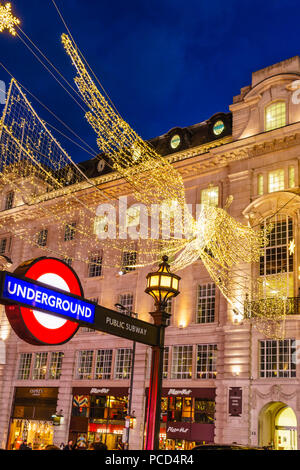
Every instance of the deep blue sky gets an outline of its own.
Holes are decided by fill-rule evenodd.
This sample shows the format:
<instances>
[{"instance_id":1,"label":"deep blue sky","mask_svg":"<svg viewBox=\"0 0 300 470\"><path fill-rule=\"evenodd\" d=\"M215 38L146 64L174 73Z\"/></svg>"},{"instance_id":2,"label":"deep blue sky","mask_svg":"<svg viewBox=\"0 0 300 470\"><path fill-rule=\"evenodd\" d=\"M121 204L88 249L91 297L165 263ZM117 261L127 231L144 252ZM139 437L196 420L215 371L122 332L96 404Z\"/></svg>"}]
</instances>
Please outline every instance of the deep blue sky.
<instances>
[{"instance_id":1,"label":"deep blue sky","mask_svg":"<svg viewBox=\"0 0 300 470\"><path fill-rule=\"evenodd\" d=\"M240 88L251 83L251 72L296 55L300 52L300 4L299 0L193 0L97 0L55 0L59 7L77 43L121 114L145 140L163 134L175 126L188 126L204 120L219 111L227 111L234 95L239 94ZM0 60L22 84L31 91L97 151L95 135L86 122L82 111L68 96L18 39L3 32L0 36ZM74 70L60 43L60 34L65 30L51 0L11 0L14 13L22 19L21 27L26 33L70 81L74 75ZM77 161L90 157L57 134L58 139ZM51 116L31 99L41 117L65 131ZM8 76L0 66L0 79L9 82Z\"/></svg>"}]
</instances>

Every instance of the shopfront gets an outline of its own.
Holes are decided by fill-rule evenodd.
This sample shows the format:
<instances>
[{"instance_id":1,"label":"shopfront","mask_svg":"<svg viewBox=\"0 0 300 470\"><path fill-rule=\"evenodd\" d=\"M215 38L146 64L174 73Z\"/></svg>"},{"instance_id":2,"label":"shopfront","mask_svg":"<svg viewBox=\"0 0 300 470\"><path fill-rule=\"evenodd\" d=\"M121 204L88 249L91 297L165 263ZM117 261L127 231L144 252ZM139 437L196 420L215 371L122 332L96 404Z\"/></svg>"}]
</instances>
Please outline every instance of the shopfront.
<instances>
[{"instance_id":1,"label":"shopfront","mask_svg":"<svg viewBox=\"0 0 300 470\"><path fill-rule=\"evenodd\" d=\"M123 430L125 426L125 418L127 414L128 396L128 388L116 387L88 388L78 387L73 389L72 414L70 426L69 438L80 445L87 446L94 442L104 442L107 446L109 450L117 449L119 444L122 440Z\"/></svg>"},{"instance_id":2,"label":"shopfront","mask_svg":"<svg viewBox=\"0 0 300 470\"><path fill-rule=\"evenodd\" d=\"M16 387L12 409L7 447L8 450L18 449L21 443L25 440L32 445L33 450L42 450L48 445L53 444L53 435L54 431L53 427L52 416L56 411L57 404L58 388L52 387Z\"/></svg>"},{"instance_id":3,"label":"shopfront","mask_svg":"<svg viewBox=\"0 0 300 470\"><path fill-rule=\"evenodd\" d=\"M214 435L215 395L215 388L162 388L161 413L160 438L160 448L167 450L190 450L196 445L204 443L210 443L214 442Z\"/></svg>"}]
</instances>

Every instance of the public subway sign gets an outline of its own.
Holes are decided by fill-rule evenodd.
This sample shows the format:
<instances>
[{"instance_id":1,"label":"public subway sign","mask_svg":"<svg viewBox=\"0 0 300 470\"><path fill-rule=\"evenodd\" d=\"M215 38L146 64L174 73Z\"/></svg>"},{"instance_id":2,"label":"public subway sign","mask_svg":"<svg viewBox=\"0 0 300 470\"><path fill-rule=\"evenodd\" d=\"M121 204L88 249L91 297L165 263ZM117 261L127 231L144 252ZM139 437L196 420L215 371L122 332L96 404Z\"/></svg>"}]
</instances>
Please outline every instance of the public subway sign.
<instances>
[{"instance_id":1,"label":"public subway sign","mask_svg":"<svg viewBox=\"0 0 300 470\"><path fill-rule=\"evenodd\" d=\"M56 345L64 343L71 339L80 326L87 326L96 330L152 346L160 345L160 332L157 326L106 308L83 298L83 290L79 279L74 270L64 262L55 258L42 257L25 262L18 267L14 273L0 272L0 303L4 303L7 317L16 334L26 342L36 345Z\"/></svg>"},{"instance_id":2,"label":"public subway sign","mask_svg":"<svg viewBox=\"0 0 300 470\"><path fill-rule=\"evenodd\" d=\"M0 302L5 304L6 315L13 329L19 337L30 344L39 345L55 345L64 343L71 339L80 326L78 320L84 319L85 324L93 324L96 304L83 299L83 290L79 279L74 270L64 262L55 258L42 257L22 263L13 273L0 272Z\"/></svg>"}]
</instances>

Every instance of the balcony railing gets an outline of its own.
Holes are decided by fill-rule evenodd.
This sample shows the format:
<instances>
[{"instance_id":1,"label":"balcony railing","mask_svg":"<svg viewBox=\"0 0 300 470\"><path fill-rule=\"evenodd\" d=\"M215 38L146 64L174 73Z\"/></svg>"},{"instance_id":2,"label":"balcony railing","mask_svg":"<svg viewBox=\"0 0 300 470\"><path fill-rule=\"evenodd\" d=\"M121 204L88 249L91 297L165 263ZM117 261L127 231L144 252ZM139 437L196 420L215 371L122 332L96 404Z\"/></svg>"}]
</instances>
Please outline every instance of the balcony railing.
<instances>
[{"instance_id":1,"label":"balcony railing","mask_svg":"<svg viewBox=\"0 0 300 470\"><path fill-rule=\"evenodd\" d=\"M300 315L300 297L289 297L285 299L279 299L270 297L270 298L261 299L256 301L249 301L247 300L244 304L244 315L247 319L256 314L260 314L263 315L264 312L269 312L273 311L288 315Z\"/></svg>"}]
</instances>

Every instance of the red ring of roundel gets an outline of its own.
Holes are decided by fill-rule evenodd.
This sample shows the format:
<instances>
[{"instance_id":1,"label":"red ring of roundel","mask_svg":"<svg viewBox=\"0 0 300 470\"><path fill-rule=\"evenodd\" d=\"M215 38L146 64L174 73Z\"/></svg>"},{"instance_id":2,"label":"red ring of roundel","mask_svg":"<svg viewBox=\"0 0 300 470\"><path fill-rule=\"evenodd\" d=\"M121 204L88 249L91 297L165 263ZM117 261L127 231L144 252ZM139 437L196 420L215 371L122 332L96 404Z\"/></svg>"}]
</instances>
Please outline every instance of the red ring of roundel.
<instances>
[{"instance_id":1,"label":"red ring of roundel","mask_svg":"<svg viewBox=\"0 0 300 470\"><path fill-rule=\"evenodd\" d=\"M31 344L40 345L55 345L62 344L70 340L79 328L77 323L67 320L64 325L56 329L49 329L40 324L36 319L31 309L14 305L5 306L7 316L11 325L20 338ZM42 258L33 262L25 272L23 270L23 275L31 279L36 280L43 274L53 273L62 277L68 286L71 294L82 296L83 292L79 279L73 269L60 260L53 258Z\"/></svg>"}]
</instances>

